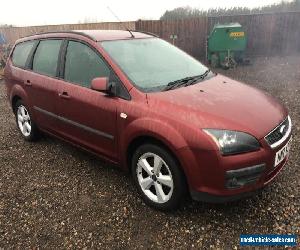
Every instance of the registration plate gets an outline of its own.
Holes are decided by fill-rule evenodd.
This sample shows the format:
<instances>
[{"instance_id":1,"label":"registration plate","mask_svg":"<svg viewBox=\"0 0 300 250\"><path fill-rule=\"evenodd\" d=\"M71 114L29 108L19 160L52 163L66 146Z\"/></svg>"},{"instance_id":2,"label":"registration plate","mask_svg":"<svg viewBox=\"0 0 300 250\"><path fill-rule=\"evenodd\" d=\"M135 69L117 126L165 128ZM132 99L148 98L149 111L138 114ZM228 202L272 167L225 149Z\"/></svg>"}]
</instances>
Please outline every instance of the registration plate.
<instances>
[{"instance_id":1,"label":"registration plate","mask_svg":"<svg viewBox=\"0 0 300 250\"><path fill-rule=\"evenodd\" d=\"M275 167L283 161L288 155L290 150L291 142L292 140L290 139L286 145L281 149L277 152L276 151L275 163L274 167Z\"/></svg>"}]
</instances>

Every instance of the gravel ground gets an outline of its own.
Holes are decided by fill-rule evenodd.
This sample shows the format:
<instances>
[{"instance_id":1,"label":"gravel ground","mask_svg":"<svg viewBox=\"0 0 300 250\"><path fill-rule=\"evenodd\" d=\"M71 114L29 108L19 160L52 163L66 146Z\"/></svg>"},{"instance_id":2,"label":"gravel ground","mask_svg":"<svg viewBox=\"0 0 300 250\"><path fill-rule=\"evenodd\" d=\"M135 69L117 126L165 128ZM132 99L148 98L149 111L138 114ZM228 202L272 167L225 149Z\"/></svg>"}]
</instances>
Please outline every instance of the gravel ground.
<instances>
[{"instance_id":1,"label":"gravel ground","mask_svg":"<svg viewBox=\"0 0 300 250\"><path fill-rule=\"evenodd\" d=\"M17 131L13 115L5 98L5 87L0 83L0 248L37 248L73 248L77 247L122 248L239 248L239 234L264 233L286 234L287 233L300 234L300 152L299 148L300 138L300 56L289 57L257 58L251 66L240 67L234 70L220 72L260 88L278 97L289 109L294 124L293 141L289 162L276 180L257 196L230 204L214 205L190 201L181 209L172 213L161 213L148 207L136 196L132 181L127 174L91 155L61 141L46 136L36 143L30 143L23 141Z\"/></svg>"}]
</instances>

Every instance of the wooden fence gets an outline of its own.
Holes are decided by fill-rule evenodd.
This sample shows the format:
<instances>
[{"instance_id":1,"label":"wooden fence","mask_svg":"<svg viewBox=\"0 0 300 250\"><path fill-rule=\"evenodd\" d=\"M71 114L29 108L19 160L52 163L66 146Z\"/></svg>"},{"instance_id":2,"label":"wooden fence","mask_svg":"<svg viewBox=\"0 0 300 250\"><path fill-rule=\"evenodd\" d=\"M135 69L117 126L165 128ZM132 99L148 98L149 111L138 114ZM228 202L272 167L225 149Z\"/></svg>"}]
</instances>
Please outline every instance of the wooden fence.
<instances>
[{"instance_id":1,"label":"wooden fence","mask_svg":"<svg viewBox=\"0 0 300 250\"><path fill-rule=\"evenodd\" d=\"M244 28L248 37L247 52L250 55L275 55L290 54L300 52L300 12L290 13L278 13L268 14L246 15L233 16L207 17L186 20L168 21L140 21L136 23L136 28L139 30L149 31L157 34L170 42L173 42L169 35L177 35L177 39L174 44L196 57L205 57L206 49L206 43L207 37L210 33L214 25L218 23L222 23L239 22Z\"/></svg>"},{"instance_id":2,"label":"wooden fence","mask_svg":"<svg viewBox=\"0 0 300 250\"><path fill-rule=\"evenodd\" d=\"M77 30L88 30L101 29L103 30L124 29L124 27L128 27L130 29L135 29L135 22L133 21L131 22L125 22L121 23L117 22L90 23L84 24L69 24L55 25L41 26L19 27L0 28L0 33L4 34L8 43L13 43L18 39L22 37L31 35L44 32L58 31Z\"/></svg>"},{"instance_id":3,"label":"wooden fence","mask_svg":"<svg viewBox=\"0 0 300 250\"><path fill-rule=\"evenodd\" d=\"M124 29L125 26L133 30L138 30L151 32L156 34L167 41L172 42L171 35L175 35L178 37L174 41L175 45L198 58L205 57L206 49L206 40L215 23L239 22L244 28L248 36L247 53L250 55L277 55L290 54L300 52L300 12L290 12L288 13L256 14L252 15L225 16L217 17L204 17L192 19L187 19L171 21L149 20L143 20L121 23L113 22L101 23L79 24L56 25L46 26L22 27L4 28L0 28L0 33L3 33L9 42L12 43L17 39L21 37L41 32L71 30L100 29Z\"/></svg>"},{"instance_id":4,"label":"wooden fence","mask_svg":"<svg viewBox=\"0 0 300 250\"><path fill-rule=\"evenodd\" d=\"M138 21L136 24L136 29L139 30L146 31L154 33L158 35L162 38L172 43L173 43L173 39L171 39L171 35L176 35L177 39L174 40L174 44L187 52L192 55L196 57L201 57L205 54L205 50L207 34L207 23L208 19L205 17L194 19L184 19L173 21Z\"/></svg>"}]
</instances>

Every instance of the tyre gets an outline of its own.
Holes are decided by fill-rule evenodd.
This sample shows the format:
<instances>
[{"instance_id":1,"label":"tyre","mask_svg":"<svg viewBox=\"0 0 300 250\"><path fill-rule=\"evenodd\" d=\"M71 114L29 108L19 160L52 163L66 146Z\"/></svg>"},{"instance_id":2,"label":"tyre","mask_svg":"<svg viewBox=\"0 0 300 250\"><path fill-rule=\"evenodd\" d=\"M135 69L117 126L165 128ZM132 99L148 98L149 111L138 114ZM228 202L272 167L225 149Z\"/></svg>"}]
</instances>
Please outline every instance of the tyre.
<instances>
[{"instance_id":1,"label":"tyre","mask_svg":"<svg viewBox=\"0 0 300 250\"><path fill-rule=\"evenodd\" d=\"M16 119L17 127L18 127L21 134L25 140L29 141L33 141L37 140L39 136L39 132L37 127L33 120L28 108L23 102L22 100L18 100L15 105L14 107L14 111Z\"/></svg>"},{"instance_id":2,"label":"tyre","mask_svg":"<svg viewBox=\"0 0 300 250\"><path fill-rule=\"evenodd\" d=\"M141 196L146 204L156 209L168 211L178 208L186 196L187 188L183 172L182 172L176 159L164 148L154 144L144 144L137 149L133 155L132 160L132 174L137 188Z\"/></svg>"}]
</instances>

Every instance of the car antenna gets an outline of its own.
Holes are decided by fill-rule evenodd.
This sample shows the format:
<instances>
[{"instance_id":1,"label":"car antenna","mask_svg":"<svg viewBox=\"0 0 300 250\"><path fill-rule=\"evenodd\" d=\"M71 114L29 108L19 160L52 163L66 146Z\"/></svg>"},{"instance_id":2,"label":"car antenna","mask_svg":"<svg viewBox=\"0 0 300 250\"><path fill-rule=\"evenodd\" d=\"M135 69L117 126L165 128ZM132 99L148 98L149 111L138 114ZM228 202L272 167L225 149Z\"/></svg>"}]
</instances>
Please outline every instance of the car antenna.
<instances>
[{"instance_id":1,"label":"car antenna","mask_svg":"<svg viewBox=\"0 0 300 250\"><path fill-rule=\"evenodd\" d=\"M132 38L136 38L135 37L130 29L124 25L124 24L115 13L111 10L109 6L107 6L107 8L111 13L122 25L125 29L126 30L129 32Z\"/></svg>"}]
</instances>

